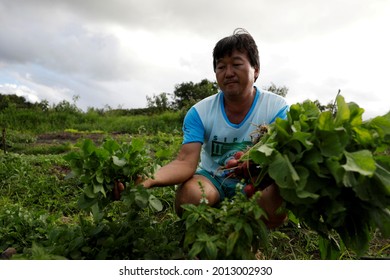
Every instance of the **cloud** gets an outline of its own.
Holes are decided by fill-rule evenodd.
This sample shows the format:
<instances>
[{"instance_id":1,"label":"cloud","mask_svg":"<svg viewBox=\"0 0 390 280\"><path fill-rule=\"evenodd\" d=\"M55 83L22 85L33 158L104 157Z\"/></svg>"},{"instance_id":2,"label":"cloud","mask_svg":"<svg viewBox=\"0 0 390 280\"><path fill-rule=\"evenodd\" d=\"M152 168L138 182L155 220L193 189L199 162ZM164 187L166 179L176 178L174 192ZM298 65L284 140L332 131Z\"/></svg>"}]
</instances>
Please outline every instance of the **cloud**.
<instances>
[{"instance_id":1,"label":"cloud","mask_svg":"<svg viewBox=\"0 0 390 280\"><path fill-rule=\"evenodd\" d=\"M106 105L130 108L146 106L146 96L173 91L175 85L187 81L197 82L204 78L214 79L211 57L212 50L217 40L232 33L236 27L244 27L254 36L259 47L262 67L258 86L262 87L271 83L287 86L290 90L288 96L293 101L299 101L309 98L327 102L335 97L339 88L350 98L371 105L370 114L375 114L377 107L383 112L386 97L379 95L386 86L386 66L390 63L388 54L389 44L385 39L389 22L387 14L390 10L389 1L377 0L369 1L361 0L297 1L281 0L277 1L255 0L227 1L223 0L205 1L150 0L142 2L131 0L98 1L94 0L15 0L0 2L0 39L0 85L13 85L39 97L55 102L62 98L70 101L75 94L80 96L78 103L84 109L90 106L101 107Z\"/></svg>"},{"instance_id":2,"label":"cloud","mask_svg":"<svg viewBox=\"0 0 390 280\"><path fill-rule=\"evenodd\" d=\"M33 103L40 102L40 101L35 91L23 85L21 86L13 84L3 84L5 85L0 85L0 92L4 94L17 94L15 95L20 96L25 97L26 101Z\"/></svg>"}]
</instances>

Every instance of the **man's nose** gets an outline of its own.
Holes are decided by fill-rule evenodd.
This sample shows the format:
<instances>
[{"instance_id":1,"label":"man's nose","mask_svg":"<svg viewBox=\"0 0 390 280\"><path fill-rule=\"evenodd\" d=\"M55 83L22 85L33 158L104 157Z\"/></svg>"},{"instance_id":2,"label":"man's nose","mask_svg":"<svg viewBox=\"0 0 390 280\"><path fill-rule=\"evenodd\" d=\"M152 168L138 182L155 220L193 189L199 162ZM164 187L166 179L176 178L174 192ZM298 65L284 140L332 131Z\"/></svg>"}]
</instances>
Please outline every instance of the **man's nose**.
<instances>
[{"instance_id":1,"label":"man's nose","mask_svg":"<svg viewBox=\"0 0 390 280\"><path fill-rule=\"evenodd\" d=\"M226 71L225 75L228 77L234 76L235 73L234 72L233 66L231 65L227 65L226 67Z\"/></svg>"}]
</instances>

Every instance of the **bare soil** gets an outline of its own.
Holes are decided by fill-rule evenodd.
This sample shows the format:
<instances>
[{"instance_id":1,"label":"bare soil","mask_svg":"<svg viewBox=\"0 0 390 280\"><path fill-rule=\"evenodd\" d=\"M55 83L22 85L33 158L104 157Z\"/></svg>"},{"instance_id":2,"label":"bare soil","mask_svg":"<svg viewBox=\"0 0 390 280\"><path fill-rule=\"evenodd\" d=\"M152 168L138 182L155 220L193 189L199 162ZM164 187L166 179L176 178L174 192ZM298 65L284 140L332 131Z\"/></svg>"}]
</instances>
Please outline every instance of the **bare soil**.
<instances>
[{"instance_id":1,"label":"bare soil","mask_svg":"<svg viewBox=\"0 0 390 280\"><path fill-rule=\"evenodd\" d=\"M62 143L72 142L76 142L80 139L85 139L87 138L93 140L94 142L98 142L102 140L106 135L101 133L79 133L63 132L60 132L56 133L47 133L38 135L37 139L37 143L40 144Z\"/></svg>"}]
</instances>

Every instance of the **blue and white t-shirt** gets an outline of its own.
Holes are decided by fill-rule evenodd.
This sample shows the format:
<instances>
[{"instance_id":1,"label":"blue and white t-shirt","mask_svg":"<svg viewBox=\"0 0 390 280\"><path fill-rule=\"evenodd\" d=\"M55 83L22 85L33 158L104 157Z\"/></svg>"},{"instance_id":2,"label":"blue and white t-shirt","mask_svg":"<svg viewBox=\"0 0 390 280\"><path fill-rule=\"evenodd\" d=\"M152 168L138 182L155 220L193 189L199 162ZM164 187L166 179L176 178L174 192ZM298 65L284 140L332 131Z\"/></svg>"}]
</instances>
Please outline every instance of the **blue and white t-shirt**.
<instances>
[{"instance_id":1,"label":"blue and white t-shirt","mask_svg":"<svg viewBox=\"0 0 390 280\"><path fill-rule=\"evenodd\" d=\"M201 161L199 167L215 175L224 175L218 173L219 168L225 164L237 151L244 150L252 145L251 137L251 133L256 130L256 125L269 124L275 121L276 118L286 118L288 107L287 103L284 98L278 95L264 90L260 90L256 88L256 95L253 103L249 111L243 121L239 124L233 124L228 119L224 107L223 91L208 97L193 106L188 112L184 120L183 129L184 137L183 144L194 142L198 142L202 143Z\"/></svg>"}]
</instances>

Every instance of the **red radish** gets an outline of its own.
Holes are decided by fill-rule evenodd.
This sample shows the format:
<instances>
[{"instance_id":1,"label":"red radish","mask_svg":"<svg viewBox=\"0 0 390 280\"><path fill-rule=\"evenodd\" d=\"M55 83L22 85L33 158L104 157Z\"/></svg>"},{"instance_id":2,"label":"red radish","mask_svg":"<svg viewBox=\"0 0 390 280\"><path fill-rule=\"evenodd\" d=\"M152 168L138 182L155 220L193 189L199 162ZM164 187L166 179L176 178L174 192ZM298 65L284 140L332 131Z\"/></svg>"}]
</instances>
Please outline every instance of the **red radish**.
<instances>
[{"instance_id":1,"label":"red radish","mask_svg":"<svg viewBox=\"0 0 390 280\"><path fill-rule=\"evenodd\" d=\"M232 168L237 166L238 165L238 161L235 159L231 159L227 161L225 167L228 168Z\"/></svg>"},{"instance_id":2,"label":"red radish","mask_svg":"<svg viewBox=\"0 0 390 280\"><path fill-rule=\"evenodd\" d=\"M123 192L125 188L124 184L121 182L119 180L117 184L119 193Z\"/></svg>"},{"instance_id":3,"label":"red radish","mask_svg":"<svg viewBox=\"0 0 390 280\"><path fill-rule=\"evenodd\" d=\"M254 185L249 183L249 184L246 185L243 190L244 190L244 191L248 198L252 197L255 192L255 188Z\"/></svg>"},{"instance_id":4,"label":"red radish","mask_svg":"<svg viewBox=\"0 0 390 280\"><path fill-rule=\"evenodd\" d=\"M238 160L244 155L244 152L243 151L239 151L234 154L234 158Z\"/></svg>"}]
</instances>

